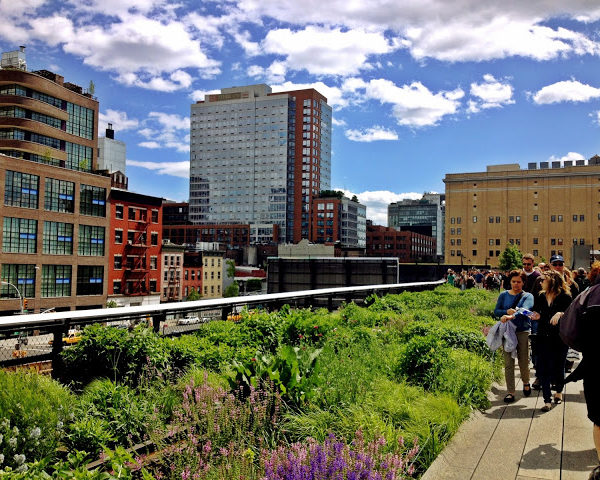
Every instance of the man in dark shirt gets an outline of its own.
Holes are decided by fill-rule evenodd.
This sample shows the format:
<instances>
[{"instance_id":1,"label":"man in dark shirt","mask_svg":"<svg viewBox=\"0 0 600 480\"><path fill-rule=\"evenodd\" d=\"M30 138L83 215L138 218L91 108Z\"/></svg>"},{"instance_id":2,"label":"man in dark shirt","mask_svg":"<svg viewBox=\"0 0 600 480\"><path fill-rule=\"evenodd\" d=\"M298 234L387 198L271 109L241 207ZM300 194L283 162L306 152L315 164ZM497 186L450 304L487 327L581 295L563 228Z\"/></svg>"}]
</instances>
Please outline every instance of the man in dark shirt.
<instances>
[{"instance_id":1,"label":"man in dark shirt","mask_svg":"<svg viewBox=\"0 0 600 480\"><path fill-rule=\"evenodd\" d=\"M541 289L541 276L540 272L534 269L534 255L527 253L522 257L523 271L527 277L527 279L523 287L523 290L533 294L534 298Z\"/></svg>"}]
</instances>

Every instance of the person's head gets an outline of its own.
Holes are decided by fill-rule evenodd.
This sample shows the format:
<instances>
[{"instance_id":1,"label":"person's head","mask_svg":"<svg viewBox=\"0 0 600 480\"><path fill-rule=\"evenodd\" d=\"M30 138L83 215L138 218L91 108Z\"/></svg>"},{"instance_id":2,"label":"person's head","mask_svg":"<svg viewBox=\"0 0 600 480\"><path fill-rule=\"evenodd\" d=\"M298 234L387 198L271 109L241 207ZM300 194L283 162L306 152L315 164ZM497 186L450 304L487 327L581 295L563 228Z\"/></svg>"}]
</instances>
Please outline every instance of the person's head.
<instances>
[{"instance_id":1,"label":"person's head","mask_svg":"<svg viewBox=\"0 0 600 480\"><path fill-rule=\"evenodd\" d=\"M523 255L522 259L523 269L525 272L530 273L533 271L533 267L535 262L534 260L534 256L532 254L528 253L524 255Z\"/></svg>"},{"instance_id":2,"label":"person's head","mask_svg":"<svg viewBox=\"0 0 600 480\"><path fill-rule=\"evenodd\" d=\"M526 280L526 275L520 270L513 270L508 273L509 282L510 280L511 290L516 293L520 293Z\"/></svg>"},{"instance_id":3,"label":"person's head","mask_svg":"<svg viewBox=\"0 0 600 480\"><path fill-rule=\"evenodd\" d=\"M582 267L581 267L577 269L577 274L580 278L584 278L586 275L587 274L585 269Z\"/></svg>"},{"instance_id":4,"label":"person's head","mask_svg":"<svg viewBox=\"0 0 600 480\"><path fill-rule=\"evenodd\" d=\"M550 266L546 263L544 262L540 262L538 265L539 268L542 272L550 270Z\"/></svg>"},{"instance_id":5,"label":"person's head","mask_svg":"<svg viewBox=\"0 0 600 480\"><path fill-rule=\"evenodd\" d=\"M590 282L591 285L594 285L600 277L600 261L597 260L592 263L590 270L588 274L588 278Z\"/></svg>"},{"instance_id":6,"label":"person's head","mask_svg":"<svg viewBox=\"0 0 600 480\"><path fill-rule=\"evenodd\" d=\"M559 295L562 291L570 295L570 290L566 282L562 273L555 270L551 270L543 273L543 278L542 287L542 291L548 294Z\"/></svg>"},{"instance_id":7,"label":"person's head","mask_svg":"<svg viewBox=\"0 0 600 480\"><path fill-rule=\"evenodd\" d=\"M552 255L550 260L551 268L558 271L561 273L565 272L564 271L564 258L560 255Z\"/></svg>"}]
</instances>

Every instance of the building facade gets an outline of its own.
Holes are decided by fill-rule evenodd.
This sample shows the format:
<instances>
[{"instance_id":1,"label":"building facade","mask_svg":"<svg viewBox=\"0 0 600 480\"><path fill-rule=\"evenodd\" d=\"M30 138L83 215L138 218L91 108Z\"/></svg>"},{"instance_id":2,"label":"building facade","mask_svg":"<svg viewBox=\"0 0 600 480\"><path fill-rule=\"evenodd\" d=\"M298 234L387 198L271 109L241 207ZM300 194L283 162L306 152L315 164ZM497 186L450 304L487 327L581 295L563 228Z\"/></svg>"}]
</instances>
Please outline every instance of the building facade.
<instances>
[{"instance_id":1,"label":"building facade","mask_svg":"<svg viewBox=\"0 0 600 480\"><path fill-rule=\"evenodd\" d=\"M445 195L441 194L425 193L421 199L417 200L410 200L408 199L392 203L388 207L388 226L400 231L410 231L435 238L437 247L436 253L439 259L443 258L444 252L444 228L445 206Z\"/></svg>"},{"instance_id":2,"label":"building facade","mask_svg":"<svg viewBox=\"0 0 600 480\"><path fill-rule=\"evenodd\" d=\"M566 162L540 163L540 168L534 163L530 163L528 169L521 169L518 164L488 166L485 172L450 174L445 175L446 193L446 263L498 265L500 255L507 245L514 244L523 252L533 253L537 261L557 253L564 257L567 265L571 265L573 246L585 246L587 251L597 249L600 242L600 157L594 156L589 161Z\"/></svg>"},{"instance_id":3,"label":"building facade","mask_svg":"<svg viewBox=\"0 0 600 480\"><path fill-rule=\"evenodd\" d=\"M269 86L262 84L221 89L221 94L207 95L204 100L191 106L190 199L189 219L193 224L261 224L278 225L282 241L298 242L301 238L309 238L312 200L321 190L329 189L331 176L331 108L323 96L313 89L274 93Z\"/></svg>"},{"instance_id":4,"label":"building facade","mask_svg":"<svg viewBox=\"0 0 600 480\"><path fill-rule=\"evenodd\" d=\"M200 292L203 298L220 298L223 294L224 260L222 252L217 251L201 251L202 261L202 292Z\"/></svg>"},{"instance_id":5,"label":"building facade","mask_svg":"<svg viewBox=\"0 0 600 480\"><path fill-rule=\"evenodd\" d=\"M367 242L366 255L373 257L397 257L400 263L427 262L431 262L436 261L437 257L436 240L432 237L409 231L399 231L391 227L369 224L367 227Z\"/></svg>"},{"instance_id":6,"label":"building facade","mask_svg":"<svg viewBox=\"0 0 600 480\"><path fill-rule=\"evenodd\" d=\"M161 302L167 302L180 301L184 299L183 294L183 284L182 280L184 276L183 271L185 246L178 245L165 240L162 245L162 254L161 297Z\"/></svg>"},{"instance_id":7,"label":"building facade","mask_svg":"<svg viewBox=\"0 0 600 480\"><path fill-rule=\"evenodd\" d=\"M19 297L28 299L27 310L38 312L48 309L65 310L88 308L101 308L106 304L107 288L107 243L109 235L109 223L106 206L110 182L108 177L61 168L0 154L0 184L3 188L2 228L0 261L1 267L0 310L5 314L21 310Z\"/></svg>"},{"instance_id":8,"label":"building facade","mask_svg":"<svg viewBox=\"0 0 600 480\"><path fill-rule=\"evenodd\" d=\"M105 132L105 136L98 139L98 170L106 170L110 173L119 172L124 175L126 174L126 145L125 143L114 138L114 131L110 122Z\"/></svg>"},{"instance_id":9,"label":"building facade","mask_svg":"<svg viewBox=\"0 0 600 480\"><path fill-rule=\"evenodd\" d=\"M130 306L160 303L161 282L162 208L162 199L114 188L110 191L110 226L111 236L109 244L109 298L121 306Z\"/></svg>"},{"instance_id":10,"label":"building facade","mask_svg":"<svg viewBox=\"0 0 600 480\"><path fill-rule=\"evenodd\" d=\"M333 243L340 242L342 247L351 247L366 248L366 207L346 197L326 196L313 199L312 212L312 230L310 240L315 243Z\"/></svg>"}]
</instances>

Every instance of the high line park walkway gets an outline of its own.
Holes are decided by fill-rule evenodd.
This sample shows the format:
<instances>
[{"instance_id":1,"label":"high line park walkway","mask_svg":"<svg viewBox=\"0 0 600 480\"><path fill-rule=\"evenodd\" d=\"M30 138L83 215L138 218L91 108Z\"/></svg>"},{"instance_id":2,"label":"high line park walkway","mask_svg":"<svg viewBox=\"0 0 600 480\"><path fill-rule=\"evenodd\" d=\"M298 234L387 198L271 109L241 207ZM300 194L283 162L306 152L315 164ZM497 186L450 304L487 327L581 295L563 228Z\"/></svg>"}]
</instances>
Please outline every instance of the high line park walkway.
<instances>
[{"instance_id":1,"label":"high line park walkway","mask_svg":"<svg viewBox=\"0 0 600 480\"><path fill-rule=\"evenodd\" d=\"M562 404L553 406L551 412L543 413L540 409L544 404L541 392L533 391L529 398L522 397L522 383L519 378L515 403L507 405L502 401L506 392L503 386L495 386L491 392L492 406L485 411L473 413L470 419L464 423L448 445L424 474L421 480L587 480L591 471L598 463L592 435L592 423L587 417L587 410L583 393L583 381L566 385Z\"/></svg>"}]
</instances>

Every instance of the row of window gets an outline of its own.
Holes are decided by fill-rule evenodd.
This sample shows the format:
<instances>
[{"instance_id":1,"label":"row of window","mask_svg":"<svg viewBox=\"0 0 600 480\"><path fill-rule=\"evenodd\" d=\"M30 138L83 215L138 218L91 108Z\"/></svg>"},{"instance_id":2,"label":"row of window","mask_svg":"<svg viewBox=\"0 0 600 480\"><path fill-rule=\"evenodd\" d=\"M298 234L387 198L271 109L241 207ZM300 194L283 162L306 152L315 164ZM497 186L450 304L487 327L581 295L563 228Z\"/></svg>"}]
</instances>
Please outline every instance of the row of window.
<instances>
[{"instance_id":1,"label":"row of window","mask_svg":"<svg viewBox=\"0 0 600 480\"><path fill-rule=\"evenodd\" d=\"M550 222L563 222L564 218L562 214L557 214L553 215L550 215ZM573 214L572 219L573 222L585 222L585 215L581 214ZM488 223L501 223L501 216L488 216ZM508 216L508 223L521 223L521 216ZM461 217L450 217L450 224L461 224ZM539 219L539 215L533 215L533 221L538 223ZM478 216L472 216L472 223L477 223L478 219ZM598 218L600 221L600 213L598 213ZM455 229L451 229L452 232Z\"/></svg>"},{"instance_id":2,"label":"row of window","mask_svg":"<svg viewBox=\"0 0 600 480\"><path fill-rule=\"evenodd\" d=\"M127 233L127 240L128 244L135 245L146 245L147 243L146 232L139 231L133 230L128 230ZM114 240L115 244L123 244L123 229L115 229L114 234ZM151 232L150 245L153 246L158 246L158 232Z\"/></svg>"},{"instance_id":3,"label":"row of window","mask_svg":"<svg viewBox=\"0 0 600 480\"><path fill-rule=\"evenodd\" d=\"M7 170L5 180L4 205L34 209L39 209L39 192L40 176ZM68 213L74 213L75 208L74 201L75 183L46 177L45 181L44 210ZM101 217L106 217L106 189L90 185L80 184L79 210L80 214Z\"/></svg>"},{"instance_id":4,"label":"row of window","mask_svg":"<svg viewBox=\"0 0 600 480\"><path fill-rule=\"evenodd\" d=\"M150 279L148 282L148 289L146 286L146 282L144 281L140 282L135 280L130 280L126 281L126 287L123 291L121 280L113 280L113 294L123 294L127 295L139 292L146 293L149 291L151 293L156 293L158 292L156 279Z\"/></svg>"},{"instance_id":5,"label":"row of window","mask_svg":"<svg viewBox=\"0 0 600 480\"><path fill-rule=\"evenodd\" d=\"M142 208L134 207L128 207L128 220L145 222L147 219L147 210ZM124 219L124 205L115 205L115 219ZM152 223L159 223L159 214L158 210L151 210L151 219Z\"/></svg>"},{"instance_id":6,"label":"row of window","mask_svg":"<svg viewBox=\"0 0 600 480\"><path fill-rule=\"evenodd\" d=\"M42 298L72 296L72 265L42 265L41 272L41 294ZM2 264L1 276L4 281L16 286L24 297L35 297L36 267L31 264ZM78 265L77 270L76 295L102 295L104 282L104 268L100 266L86 266ZM0 289L0 297L7 298L18 298L17 292L9 285L1 284Z\"/></svg>"},{"instance_id":7,"label":"row of window","mask_svg":"<svg viewBox=\"0 0 600 480\"><path fill-rule=\"evenodd\" d=\"M37 253L38 220L31 219L4 217L3 222L3 231L2 252L7 253ZM74 225L69 223L44 221L43 228L43 253L54 255L73 255L73 235ZM84 256L104 256L105 248L105 227L84 225L80 224L78 235L78 254Z\"/></svg>"}]
</instances>

